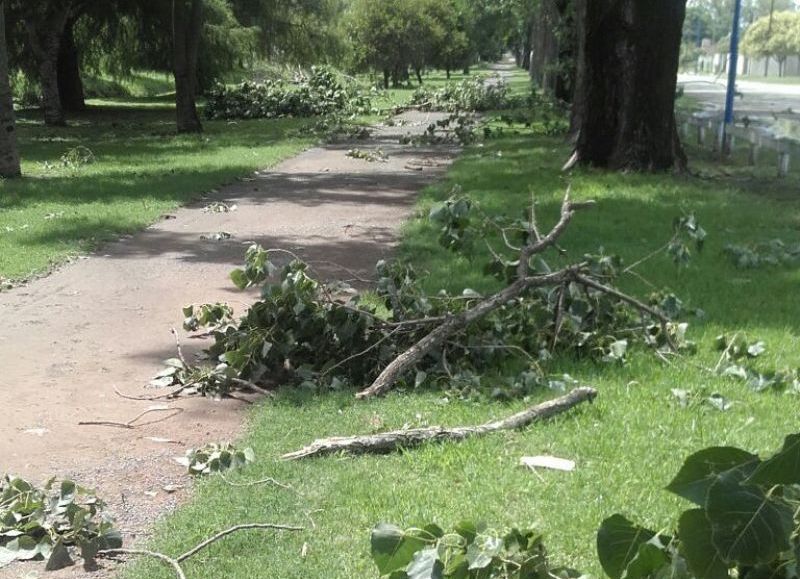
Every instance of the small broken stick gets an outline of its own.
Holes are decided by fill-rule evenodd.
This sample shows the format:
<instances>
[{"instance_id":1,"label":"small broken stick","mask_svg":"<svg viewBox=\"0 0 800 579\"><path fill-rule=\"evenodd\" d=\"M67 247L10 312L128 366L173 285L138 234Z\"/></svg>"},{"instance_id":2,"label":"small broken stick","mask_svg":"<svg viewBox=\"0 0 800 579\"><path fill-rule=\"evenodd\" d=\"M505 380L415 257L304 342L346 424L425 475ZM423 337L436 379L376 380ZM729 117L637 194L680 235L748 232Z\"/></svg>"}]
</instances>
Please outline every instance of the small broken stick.
<instances>
[{"instance_id":1,"label":"small broken stick","mask_svg":"<svg viewBox=\"0 0 800 579\"><path fill-rule=\"evenodd\" d=\"M483 435L502 430L520 429L540 420L546 419L566 411L583 402L590 402L597 396L597 391L589 387L578 387L565 395L528 408L504 419L475 426L467 426L447 428L437 426L393 431L378 434L318 439L300 450L282 455L283 460L292 460L326 455L342 452L352 454L387 453L403 448L415 447L428 442L447 440L459 441L470 437Z\"/></svg>"},{"instance_id":2,"label":"small broken stick","mask_svg":"<svg viewBox=\"0 0 800 579\"><path fill-rule=\"evenodd\" d=\"M105 421L80 421L77 425L108 426L129 429L134 429L140 426L162 421L173 417L183 412L183 409L178 407L157 406L146 409L127 422ZM170 414L159 419L140 423L137 424L137 421L146 415L154 412L170 412Z\"/></svg>"}]
</instances>

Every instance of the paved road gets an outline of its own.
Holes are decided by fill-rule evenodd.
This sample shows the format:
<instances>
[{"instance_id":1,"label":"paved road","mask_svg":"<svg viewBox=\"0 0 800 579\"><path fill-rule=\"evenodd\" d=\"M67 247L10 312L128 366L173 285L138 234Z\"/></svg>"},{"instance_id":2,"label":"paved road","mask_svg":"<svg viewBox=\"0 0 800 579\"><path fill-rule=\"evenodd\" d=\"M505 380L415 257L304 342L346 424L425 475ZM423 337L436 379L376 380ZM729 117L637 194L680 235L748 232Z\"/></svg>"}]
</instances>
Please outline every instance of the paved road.
<instances>
[{"instance_id":1,"label":"paved road","mask_svg":"<svg viewBox=\"0 0 800 579\"><path fill-rule=\"evenodd\" d=\"M785 119L793 123L800 123L800 85L787 85L767 83L749 80L739 80L736 85L738 95L735 101L735 112L737 119L745 116L767 119ZM698 99L705 109L723 111L724 107L727 82L727 77L717 78L713 76L688 74L678 76L678 84L683 87L685 93Z\"/></svg>"}]
</instances>

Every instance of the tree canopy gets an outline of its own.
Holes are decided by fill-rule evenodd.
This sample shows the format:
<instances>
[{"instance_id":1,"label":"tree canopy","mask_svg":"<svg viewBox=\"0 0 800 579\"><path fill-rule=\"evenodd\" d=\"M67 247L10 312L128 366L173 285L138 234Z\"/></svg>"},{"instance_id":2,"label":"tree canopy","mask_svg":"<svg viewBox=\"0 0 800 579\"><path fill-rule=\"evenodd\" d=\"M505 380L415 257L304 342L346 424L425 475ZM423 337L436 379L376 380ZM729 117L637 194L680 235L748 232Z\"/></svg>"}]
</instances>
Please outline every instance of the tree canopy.
<instances>
[{"instance_id":1,"label":"tree canopy","mask_svg":"<svg viewBox=\"0 0 800 579\"><path fill-rule=\"evenodd\" d=\"M746 54L758 57L774 57L780 64L790 55L800 54L800 12L781 11L769 16L765 16L758 19L747 29L742 42L741 49Z\"/></svg>"}]
</instances>

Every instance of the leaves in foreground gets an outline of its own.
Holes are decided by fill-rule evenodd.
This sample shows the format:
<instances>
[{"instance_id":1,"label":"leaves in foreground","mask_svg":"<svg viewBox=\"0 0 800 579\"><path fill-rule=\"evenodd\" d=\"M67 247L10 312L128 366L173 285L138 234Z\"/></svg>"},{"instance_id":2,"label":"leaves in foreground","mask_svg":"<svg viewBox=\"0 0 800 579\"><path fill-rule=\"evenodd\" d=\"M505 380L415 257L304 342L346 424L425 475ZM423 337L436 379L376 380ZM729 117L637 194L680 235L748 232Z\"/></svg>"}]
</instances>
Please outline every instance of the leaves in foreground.
<instances>
[{"instance_id":1,"label":"leaves in foreground","mask_svg":"<svg viewBox=\"0 0 800 579\"><path fill-rule=\"evenodd\" d=\"M254 461L255 457L252 448L239 449L230 443L210 443L199 449L189 449L184 457L176 458L177 463L187 467L189 475L195 476L240 469Z\"/></svg>"},{"instance_id":2,"label":"leaves in foreground","mask_svg":"<svg viewBox=\"0 0 800 579\"><path fill-rule=\"evenodd\" d=\"M53 478L40 488L23 479L9 475L0 480L0 568L14 561L31 560L47 560L46 570L56 570L73 564L73 550L78 549L86 564L91 563L99 550L122 547L122 539L109 516L104 511L105 505L92 491L80 486L69 480L57 481Z\"/></svg>"},{"instance_id":3,"label":"leaves in foreground","mask_svg":"<svg viewBox=\"0 0 800 579\"><path fill-rule=\"evenodd\" d=\"M741 579L790 579L797 576L800 543L797 532L800 527L800 433L786 437L783 447L768 459L762 460L758 456L734 447L712 447L701 450L688 457L679 472L667 487L669 491L693 503L693 507L680 516L674 537L643 528L617 514L604 521L597 535L598 554L604 570L611 579L642 579L646 577L695 577L699 579L727 579L732 576Z\"/></svg>"},{"instance_id":4,"label":"leaves in foreground","mask_svg":"<svg viewBox=\"0 0 800 579\"><path fill-rule=\"evenodd\" d=\"M573 570L550 567L541 535L534 531L513 529L504 532L489 528L485 524L466 521L458 524L453 531L447 533L435 523L419 528L404 529L388 523L380 523L373 529L371 537L371 554L381 577L397 579L554 579L579 576Z\"/></svg>"}]
</instances>

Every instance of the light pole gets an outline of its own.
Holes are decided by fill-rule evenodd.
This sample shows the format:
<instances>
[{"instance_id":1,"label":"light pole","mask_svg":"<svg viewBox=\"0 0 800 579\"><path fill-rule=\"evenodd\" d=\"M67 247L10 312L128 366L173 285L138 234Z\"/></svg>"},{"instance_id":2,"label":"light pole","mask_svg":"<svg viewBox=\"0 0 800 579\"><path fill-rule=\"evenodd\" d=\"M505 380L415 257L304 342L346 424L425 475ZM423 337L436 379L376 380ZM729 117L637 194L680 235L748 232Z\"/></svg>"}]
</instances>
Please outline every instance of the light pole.
<instances>
[{"instance_id":1,"label":"light pole","mask_svg":"<svg viewBox=\"0 0 800 579\"><path fill-rule=\"evenodd\" d=\"M741 0L735 0L734 14L731 34L727 92L726 99L724 120L721 137L721 149L723 154L730 154L730 142L734 119L734 110L735 86L737 74L738 60L738 50L740 30L741 12Z\"/></svg>"}]
</instances>

